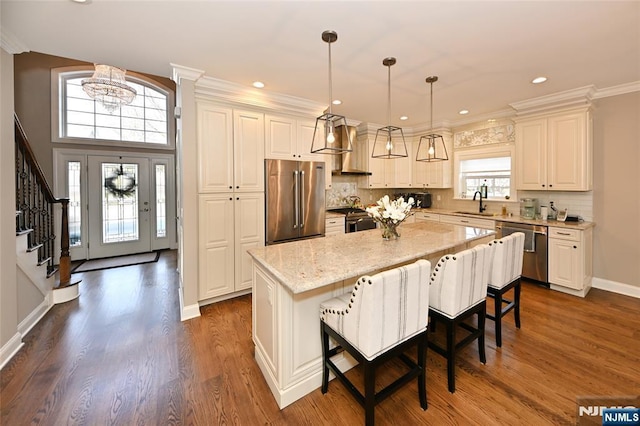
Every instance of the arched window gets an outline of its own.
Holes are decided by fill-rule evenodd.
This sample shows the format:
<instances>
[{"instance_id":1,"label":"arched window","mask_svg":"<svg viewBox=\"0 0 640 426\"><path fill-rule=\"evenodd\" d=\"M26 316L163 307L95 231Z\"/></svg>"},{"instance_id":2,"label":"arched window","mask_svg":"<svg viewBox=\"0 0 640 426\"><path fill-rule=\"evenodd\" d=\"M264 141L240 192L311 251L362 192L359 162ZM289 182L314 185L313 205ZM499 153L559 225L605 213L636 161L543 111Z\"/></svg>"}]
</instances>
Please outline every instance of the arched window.
<instances>
[{"instance_id":1,"label":"arched window","mask_svg":"<svg viewBox=\"0 0 640 426\"><path fill-rule=\"evenodd\" d=\"M52 69L52 103L57 102L52 107L52 137L54 142L94 144L121 146L134 146L152 148L173 148L174 121L173 116L174 96L173 91L139 74L127 72L127 83L136 90L137 95L131 104L120 107L111 112L104 108L101 103L93 100L82 90L81 81L92 76L94 70L90 67L66 67Z\"/></svg>"}]
</instances>

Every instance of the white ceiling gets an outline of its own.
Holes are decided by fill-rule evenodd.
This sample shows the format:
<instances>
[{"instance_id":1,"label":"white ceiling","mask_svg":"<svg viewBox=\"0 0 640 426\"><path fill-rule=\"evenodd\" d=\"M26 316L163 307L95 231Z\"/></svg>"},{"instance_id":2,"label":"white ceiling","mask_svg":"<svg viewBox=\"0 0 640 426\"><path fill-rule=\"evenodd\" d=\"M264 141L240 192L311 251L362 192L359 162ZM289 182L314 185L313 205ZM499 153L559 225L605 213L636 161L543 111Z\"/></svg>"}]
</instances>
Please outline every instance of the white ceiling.
<instances>
[{"instance_id":1,"label":"white ceiling","mask_svg":"<svg viewBox=\"0 0 640 426\"><path fill-rule=\"evenodd\" d=\"M583 1L336 1L138 1L94 0L84 5L65 0L1 0L1 29L3 38L32 51L93 62L105 63L141 72L171 77L171 63L203 70L209 76L249 86L255 80L265 81L267 90L328 104L328 48L321 38L321 32L330 28L338 33L338 41L332 45L333 95L344 102L332 110L350 119L387 125L387 68L382 65L384 57L395 56L398 63L391 68L391 125L416 126L429 122L429 87L424 78L432 74L440 77L434 85L434 123L441 124L483 120L511 109L508 104L590 85L598 90L640 81L640 2ZM548 83L533 85L529 80L540 75L548 76ZM457 113L463 108L471 111L465 118ZM397 119L401 114L410 116L406 123Z\"/></svg>"}]
</instances>

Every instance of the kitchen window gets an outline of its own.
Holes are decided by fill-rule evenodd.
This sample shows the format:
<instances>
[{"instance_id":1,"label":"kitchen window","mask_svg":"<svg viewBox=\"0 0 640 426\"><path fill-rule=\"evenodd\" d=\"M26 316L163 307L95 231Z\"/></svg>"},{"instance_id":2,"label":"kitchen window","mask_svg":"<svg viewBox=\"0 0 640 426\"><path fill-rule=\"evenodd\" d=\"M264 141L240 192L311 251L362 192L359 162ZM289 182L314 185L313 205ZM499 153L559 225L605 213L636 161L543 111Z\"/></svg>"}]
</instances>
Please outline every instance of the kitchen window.
<instances>
[{"instance_id":1,"label":"kitchen window","mask_svg":"<svg viewBox=\"0 0 640 426\"><path fill-rule=\"evenodd\" d=\"M81 66L52 69L52 138L54 142L94 144L117 146L135 146L149 148L173 149L174 124L172 115L174 100L173 92L143 76L127 72L127 83L136 90L137 95L131 104L123 106L109 113L100 103L90 98L82 89L81 81L92 76L94 67Z\"/></svg>"},{"instance_id":2,"label":"kitchen window","mask_svg":"<svg viewBox=\"0 0 640 426\"><path fill-rule=\"evenodd\" d=\"M514 181L512 167L514 163L515 148L512 144L507 146L474 148L454 153L454 174L457 178L454 182L454 193L456 198L464 199L473 198L474 194L483 184L487 184L487 198L491 200L502 200L515 198L515 190L512 185Z\"/></svg>"}]
</instances>

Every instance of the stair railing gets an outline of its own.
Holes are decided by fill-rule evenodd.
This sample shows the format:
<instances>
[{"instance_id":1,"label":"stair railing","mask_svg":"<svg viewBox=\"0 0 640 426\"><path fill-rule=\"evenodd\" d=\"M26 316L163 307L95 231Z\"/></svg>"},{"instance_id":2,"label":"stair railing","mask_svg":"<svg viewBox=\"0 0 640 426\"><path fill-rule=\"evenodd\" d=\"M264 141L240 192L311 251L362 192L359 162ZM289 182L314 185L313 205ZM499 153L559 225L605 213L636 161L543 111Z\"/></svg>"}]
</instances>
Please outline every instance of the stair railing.
<instances>
[{"instance_id":1,"label":"stair railing","mask_svg":"<svg viewBox=\"0 0 640 426\"><path fill-rule=\"evenodd\" d=\"M53 193L35 157L18 117L14 113L15 125L16 199L16 233L28 233L28 250L38 252L38 265L47 264L47 277L59 271L59 287L64 287L70 284L71 275L69 246L68 213L69 198L55 198ZM61 204L60 262L58 268L54 263L54 245L56 238L54 231L54 204Z\"/></svg>"}]
</instances>

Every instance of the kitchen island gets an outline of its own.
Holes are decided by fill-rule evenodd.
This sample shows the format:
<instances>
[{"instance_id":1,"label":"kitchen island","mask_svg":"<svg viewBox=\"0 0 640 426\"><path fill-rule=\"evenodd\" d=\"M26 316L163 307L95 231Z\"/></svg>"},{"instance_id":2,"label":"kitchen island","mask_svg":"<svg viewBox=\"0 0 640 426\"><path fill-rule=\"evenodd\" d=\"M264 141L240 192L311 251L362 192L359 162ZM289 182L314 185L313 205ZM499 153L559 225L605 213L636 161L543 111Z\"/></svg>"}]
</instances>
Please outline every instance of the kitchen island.
<instances>
[{"instance_id":1,"label":"kitchen island","mask_svg":"<svg viewBox=\"0 0 640 426\"><path fill-rule=\"evenodd\" d=\"M423 258L435 262L444 254L458 251L492 239L495 231L442 223L419 222L411 224L402 224L399 230L402 238L389 241L383 240L379 229L339 235L328 238L317 238L250 249L249 253L253 260L252 326L256 360L280 408L283 408L319 387L321 383L321 357L319 307L321 302L351 290L357 278L362 275L371 274ZM353 365L353 360L346 355L336 362L343 370Z\"/></svg>"}]
</instances>

